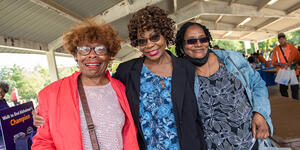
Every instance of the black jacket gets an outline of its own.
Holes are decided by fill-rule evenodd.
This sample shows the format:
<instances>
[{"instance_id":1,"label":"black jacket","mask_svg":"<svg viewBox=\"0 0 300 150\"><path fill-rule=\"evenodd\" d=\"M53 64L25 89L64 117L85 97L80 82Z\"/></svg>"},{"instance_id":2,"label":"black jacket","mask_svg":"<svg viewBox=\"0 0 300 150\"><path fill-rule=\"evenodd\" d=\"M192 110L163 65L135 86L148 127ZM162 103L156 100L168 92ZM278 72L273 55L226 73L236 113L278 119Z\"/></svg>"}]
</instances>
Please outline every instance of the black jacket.
<instances>
[{"instance_id":1,"label":"black jacket","mask_svg":"<svg viewBox=\"0 0 300 150\"><path fill-rule=\"evenodd\" d=\"M172 57L173 70L172 75L171 91L171 95L173 106L173 112L175 116L177 130L178 134L179 142L181 150L202 150L207 149L206 146L203 135L203 130L200 115L199 117L196 99L194 92L193 83L195 74L194 73L194 66L185 60L176 57L169 53ZM122 82L126 87L126 93L134 120L136 125L138 129L138 136L137 134L140 149L145 150L147 146L140 126L139 113L139 107L140 99L139 101L140 87L140 76L143 64L145 58L137 58L120 64L114 77Z\"/></svg>"}]
</instances>

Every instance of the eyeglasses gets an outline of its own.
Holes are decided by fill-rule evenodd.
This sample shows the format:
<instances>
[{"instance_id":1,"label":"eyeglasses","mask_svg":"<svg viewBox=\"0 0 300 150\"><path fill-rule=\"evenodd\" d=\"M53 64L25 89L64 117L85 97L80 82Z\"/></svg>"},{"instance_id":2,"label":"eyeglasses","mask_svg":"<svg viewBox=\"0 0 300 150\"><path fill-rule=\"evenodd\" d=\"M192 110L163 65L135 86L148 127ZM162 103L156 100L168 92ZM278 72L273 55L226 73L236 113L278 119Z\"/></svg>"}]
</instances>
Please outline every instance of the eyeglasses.
<instances>
[{"instance_id":1,"label":"eyeglasses","mask_svg":"<svg viewBox=\"0 0 300 150\"><path fill-rule=\"evenodd\" d=\"M77 52L81 55L85 56L89 54L90 54L91 50L94 50L97 55L102 56L106 54L107 54L107 48L106 50L105 46L98 46L94 47L80 46L82 47L77 46Z\"/></svg>"},{"instance_id":2,"label":"eyeglasses","mask_svg":"<svg viewBox=\"0 0 300 150\"><path fill-rule=\"evenodd\" d=\"M206 37L202 37L204 38L198 38L200 39L192 38L184 41L187 42L185 43L192 45L192 44L196 44L198 41L199 39L200 43L206 43L210 40Z\"/></svg>"},{"instance_id":3,"label":"eyeglasses","mask_svg":"<svg viewBox=\"0 0 300 150\"><path fill-rule=\"evenodd\" d=\"M148 41L148 39L152 42L158 42L160 39L160 34L157 34L153 35L151 37L147 38L142 38L137 40L137 42L139 46L143 46L147 45Z\"/></svg>"}]
</instances>

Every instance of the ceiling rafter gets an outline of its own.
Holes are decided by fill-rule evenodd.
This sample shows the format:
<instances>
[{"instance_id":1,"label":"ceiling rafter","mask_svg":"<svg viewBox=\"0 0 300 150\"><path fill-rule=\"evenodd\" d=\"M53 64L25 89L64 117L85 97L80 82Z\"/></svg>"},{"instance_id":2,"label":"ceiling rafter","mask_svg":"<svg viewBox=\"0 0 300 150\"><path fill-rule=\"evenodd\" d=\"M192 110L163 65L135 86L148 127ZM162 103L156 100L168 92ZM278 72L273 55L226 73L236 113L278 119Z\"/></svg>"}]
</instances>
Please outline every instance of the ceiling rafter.
<instances>
[{"instance_id":1,"label":"ceiling rafter","mask_svg":"<svg viewBox=\"0 0 300 150\"><path fill-rule=\"evenodd\" d=\"M219 23L223 17L223 15L220 15L216 21L215 22L215 23Z\"/></svg>"},{"instance_id":2,"label":"ceiling rafter","mask_svg":"<svg viewBox=\"0 0 300 150\"><path fill-rule=\"evenodd\" d=\"M127 0L125 0L121 2L108 9L102 13L95 16L94 18L96 22L100 22L104 21L107 23L109 23L126 16L133 13L142 8L146 6L144 5L152 5L162 1L163 0L149 0L139 1L141 0L132 1L130 2L134 2L132 4ZM62 46L63 45L62 40L62 36L58 38L49 43L48 46L52 49L56 49Z\"/></svg>"},{"instance_id":3,"label":"ceiling rafter","mask_svg":"<svg viewBox=\"0 0 300 150\"><path fill-rule=\"evenodd\" d=\"M267 6L270 1L271 0L260 0L260 2L257 8L257 11L259 11L263 8Z\"/></svg>"},{"instance_id":4,"label":"ceiling rafter","mask_svg":"<svg viewBox=\"0 0 300 150\"><path fill-rule=\"evenodd\" d=\"M177 4L178 6L177 0L173 0L173 5L174 13L176 13L178 7Z\"/></svg>"},{"instance_id":5,"label":"ceiling rafter","mask_svg":"<svg viewBox=\"0 0 300 150\"><path fill-rule=\"evenodd\" d=\"M233 4L234 2L235 4L236 0L230 0L228 4L228 6L232 6Z\"/></svg>"},{"instance_id":6,"label":"ceiling rafter","mask_svg":"<svg viewBox=\"0 0 300 150\"><path fill-rule=\"evenodd\" d=\"M68 9L59 4L52 0L32 0L30 1L49 10L53 11L58 14L63 16L73 21L77 22L81 22L85 18Z\"/></svg>"},{"instance_id":7,"label":"ceiling rafter","mask_svg":"<svg viewBox=\"0 0 300 150\"><path fill-rule=\"evenodd\" d=\"M195 16L199 16L199 14L204 15L213 15L234 16L239 16L260 17L273 17L282 18L280 17L294 18L298 19L298 16L294 14L287 15L285 11L277 10L268 8L264 8L259 11L258 13L257 8L258 7L254 6L241 4L234 3L231 7L225 7L223 6L227 3L226 2L220 1L210 1L208 2L196 1L180 9L178 9L176 14L171 14L170 16L175 19L176 23L179 24L195 17Z\"/></svg>"},{"instance_id":8,"label":"ceiling rafter","mask_svg":"<svg viewBox=\"0 0 300 150\"><path fill-rule=\"evenodd\" d=\"M287 12L287 15L293 14L295 12L300 9L300 2L297 3L297 4L293 6L288 9L287 8L286 14Z\"/></svg>"}]
</instances>

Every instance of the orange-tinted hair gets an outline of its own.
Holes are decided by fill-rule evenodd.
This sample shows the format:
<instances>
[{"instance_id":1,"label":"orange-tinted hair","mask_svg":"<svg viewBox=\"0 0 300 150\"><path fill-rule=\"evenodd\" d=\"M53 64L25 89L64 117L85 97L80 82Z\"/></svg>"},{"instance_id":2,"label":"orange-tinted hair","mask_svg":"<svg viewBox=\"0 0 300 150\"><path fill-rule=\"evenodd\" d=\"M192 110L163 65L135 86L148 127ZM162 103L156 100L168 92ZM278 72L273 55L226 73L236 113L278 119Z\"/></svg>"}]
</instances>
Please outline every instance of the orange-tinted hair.
<instances>
[{"instance_id":1,"label":"orange-tinted hair","mask_svg":"<svg viewBox=\"0 0 300 150\"><path fill-rule=\"evenodd\" d=\"M113 57L117 54L121 47L121 41L123 41L118 35L117 31L112 27L112 25L104 23L98 24L92 19L87 19L82 22L82 23L71 26L73 27L68 32L63 35L63 37L64 49L74 56L75 56L76 52L76 47L81 43L85 41L87 41L93 43L100 43L105 45L108 51L108 56Z\"/></svg>"}]
</instances>

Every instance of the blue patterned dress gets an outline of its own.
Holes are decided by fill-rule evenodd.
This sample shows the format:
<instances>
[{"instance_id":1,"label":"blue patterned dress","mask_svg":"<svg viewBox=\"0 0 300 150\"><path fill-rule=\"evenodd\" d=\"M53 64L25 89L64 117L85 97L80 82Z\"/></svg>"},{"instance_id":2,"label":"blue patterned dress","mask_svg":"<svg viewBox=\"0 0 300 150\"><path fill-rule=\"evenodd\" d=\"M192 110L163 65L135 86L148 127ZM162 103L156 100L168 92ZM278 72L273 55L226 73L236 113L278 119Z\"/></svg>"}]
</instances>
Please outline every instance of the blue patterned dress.
<instances>
[{"instance_id":1,"label":"blue patterned dress","mask_svg":"<svg viewBox=\"0 0 300 150\"><path fill-rule=\"evenodd\" d=\"M140 97L139 114L141 127L144 137L146 141L148 150L178 150L180 149L176 127L176 126L171 97L171 81L172 77L164 77L158 76L154 74L143 64L141 75L140 84Z\"/></svg>"}]
</instances>

